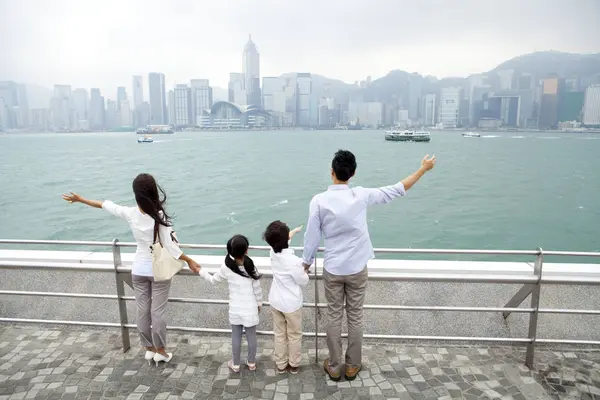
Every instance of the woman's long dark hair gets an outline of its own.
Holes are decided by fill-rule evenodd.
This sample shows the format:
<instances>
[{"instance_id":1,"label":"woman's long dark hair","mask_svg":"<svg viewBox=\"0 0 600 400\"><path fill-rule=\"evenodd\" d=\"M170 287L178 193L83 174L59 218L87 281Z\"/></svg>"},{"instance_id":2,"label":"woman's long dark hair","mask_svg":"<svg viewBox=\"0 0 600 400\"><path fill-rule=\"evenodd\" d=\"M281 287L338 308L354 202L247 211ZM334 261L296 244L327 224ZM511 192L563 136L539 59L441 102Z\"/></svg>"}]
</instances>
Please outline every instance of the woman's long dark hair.
<instances>
[{"instance_id":1,"label":"woman's long dark hair","mask_svg":"<svg viewBox=\"0 0 600 400\"><path fill-rule=\"evenodd\" d=\"M166 193L156 182L152 175L145 173L140 173L133 181L132 186L136 201L141 210L152 218L155 222L155 241L157 235L159 224L170 228L171 224L171 216L168 215L165 210L164 205L167 199Z\"/></svg>"},{"instance_id":2,"label":"woman's long dark hair","mask_svg":"<svg viewBox=\"0 0 600 400\"><path fill-rule=\"evenodd\" d=\"M249 245L248 239L242 235L234 235L227 243L227 255L225 258L225 265L233 272L241 276L257 280L261 278L261 276L256 269L252 259L246 255ZM243 257L244 263L243 263L245 274L241 271L235 259L240 259Z\"/></svg>"}]
</instances>

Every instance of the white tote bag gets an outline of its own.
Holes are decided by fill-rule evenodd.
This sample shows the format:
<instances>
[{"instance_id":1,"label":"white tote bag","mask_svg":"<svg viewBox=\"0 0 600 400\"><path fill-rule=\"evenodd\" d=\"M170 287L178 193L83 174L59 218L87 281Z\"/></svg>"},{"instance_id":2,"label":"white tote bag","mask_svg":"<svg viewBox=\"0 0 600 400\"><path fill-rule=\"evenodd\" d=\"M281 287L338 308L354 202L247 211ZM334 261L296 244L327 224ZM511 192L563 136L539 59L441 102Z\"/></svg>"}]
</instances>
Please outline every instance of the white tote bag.
<instances>
[{"instance_id":1,"label":"white tote bag","mask_svg":"<svg viewBox=\"0 0 600 400\"><path fill-rule=\"evenodd\" d=\"M171 280L183 267L184 262L173 257L162 245L157 223L155 223L154 236L154 243L151 247L152 259L152 267L155 282Z\"/></svg>"}]
</instances>

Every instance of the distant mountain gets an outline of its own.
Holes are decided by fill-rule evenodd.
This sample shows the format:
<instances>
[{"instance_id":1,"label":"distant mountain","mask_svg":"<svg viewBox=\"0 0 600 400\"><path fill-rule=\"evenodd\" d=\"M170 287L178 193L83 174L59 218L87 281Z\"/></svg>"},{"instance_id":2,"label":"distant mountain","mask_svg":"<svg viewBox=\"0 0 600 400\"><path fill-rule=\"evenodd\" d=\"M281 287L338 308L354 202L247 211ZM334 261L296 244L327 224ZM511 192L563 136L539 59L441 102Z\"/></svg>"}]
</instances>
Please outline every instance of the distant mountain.
<instances>
[{"instance_id":1,"label":"distant mountain","mask_svg":"<svg viewBox=\"0 0 600 400\"><path fill-rule=\"evenodd\" d=\"M316 74L311 74L314 93L319 97L323 96L326 97L332 97L338 99L346 98L350 93L356 89L356 86L344 82L340 80L326 77ZM280 75L280 77L287 78L293 77L296 73L291 72Z\"/></svg>"},{"instance_id":2,"label":"distant mountain","mask_svg":"<svg viewBox=\"0 0 600 400\"><path fill-rule=\"evenodd\" d=\"M496 72L502 70L512 69L519 73L530 73L537 77L544 77L553 74L566 78L574 75L585 76L600 74L600 53L592 54L583 54L567 53L555 51L544 51L540 52L536 52L516 57L497 66L492 72Z\"/></svg>"}]
</instances>

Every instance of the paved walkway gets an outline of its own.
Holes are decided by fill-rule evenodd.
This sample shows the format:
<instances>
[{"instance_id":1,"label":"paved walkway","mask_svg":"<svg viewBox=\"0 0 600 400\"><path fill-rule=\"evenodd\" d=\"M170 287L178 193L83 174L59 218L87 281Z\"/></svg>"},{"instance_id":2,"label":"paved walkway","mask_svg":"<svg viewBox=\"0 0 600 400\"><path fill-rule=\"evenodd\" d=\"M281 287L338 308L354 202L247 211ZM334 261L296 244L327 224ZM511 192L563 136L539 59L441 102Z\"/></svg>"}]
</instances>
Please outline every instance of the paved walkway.
<instances>
[{"instance_id":1,"label":"paved walkway","mask_svg":"<svg viewBox=\"0 0 600 400\"><path fill-rule=\"evenodd\" d=\"M271 356L273 352L272 340L260 339L258 371L242 370L241 374L230 374L226 366L230 353L229 338L184 334L169 334L175 356L171 363L157 367L146 364L141 350L134 349L123 355L120 349L120 337L113 332L90 330L60 329L44 330L32 326L20 327L2 326L0 330L0 400L25 399L184 399L259 398L270 399L418 399L485 398L526 399L567 398L600 399L600 352L557 352L539 349L536 356L536 370L530 371L523 366L524 352L522 348L500 347L425 347L400 344L366 343L364 369L356 381L335 383L327 380L320 366L314 363L314 343L307 339L304 343L303 366L299 375L276 375ZM326 358L326 349L319 356Z\"/></svg>"}]
</instances>

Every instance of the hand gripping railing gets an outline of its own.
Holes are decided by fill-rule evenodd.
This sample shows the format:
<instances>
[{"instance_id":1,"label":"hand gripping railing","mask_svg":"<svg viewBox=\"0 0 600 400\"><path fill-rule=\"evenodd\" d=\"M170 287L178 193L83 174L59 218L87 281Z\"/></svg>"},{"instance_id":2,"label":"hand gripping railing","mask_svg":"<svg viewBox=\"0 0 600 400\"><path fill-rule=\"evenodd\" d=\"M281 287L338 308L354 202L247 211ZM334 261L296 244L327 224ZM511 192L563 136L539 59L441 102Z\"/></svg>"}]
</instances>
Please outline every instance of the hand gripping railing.
<instances>
[{"instance_id":1,"label":"hand gripping railing","mask_svg":"<svg viewBox=\"0 0 600 400\"><path fill-rule=\"evenodd\" d=\"M522 284L523 286L504 307L417 306L366 304L363 309L373 310L434 311L457 312L502 312L506 319L513 312L530 314L528 336L523 338L397 335L364 334L365 339L477 342L522 343L527 345L525 365L532 368L536 343L545 343L589 345L600 345L599 340L537 339L538 316L542 313L565 314L600 315L600 310L576 309L539 309L541 284L600 285L600 276L544 276L542 263L545 256L600 257L600 253L586 252L544 251L540 248L534 251L504 250L412 249L393 249L379 248L374 251L379 254L490 255L535 256L533 275L511 275L460 273L369 273L369 280L389 281L448 282L477 283L503 283ZM0 317L0 322L55 324L119 328L121 332L123 351L130 349L129 330L136 327L128 322L126 302L134 300L134 296L125 296L125 284L131 285L131 268L122 265L120 247L136 247L135 243L119 242L117 238L111 242L24 240L10 240L0 239L0 244L8 244L111 247L114 265L92 264L79 264L60 262L0 261L0 269L39 269L57 271L111 272L115 275L116 295L101 294L0 290L0 295L42 296L72 298L104 299L117 300L120 323L80 321L10 318ZM306 332L305 336L314 337L316 357L318 361L318 338L325 337L325 332L319 332L320 310L328 305L319 301L319 280L323 279L315 261L313 276L315 296L315 303L305 303L304 306L315 310L315 332ZM227 305L227 300L170 297L169 302ZM181 326L171 326L167 329L190 332L229 333L230 330ZM223 245L181 244L181 248L210 250L225 249ZM530 308L518 307L531 293ZM270 250L265 246L250 246L252 250ZM271 331L259 331L260 334L273 335ZM191 274L190 270L184 269L180 274ZM271 276L270 271L265 271L265 276Z\"/></svg>"}]
</instances>

